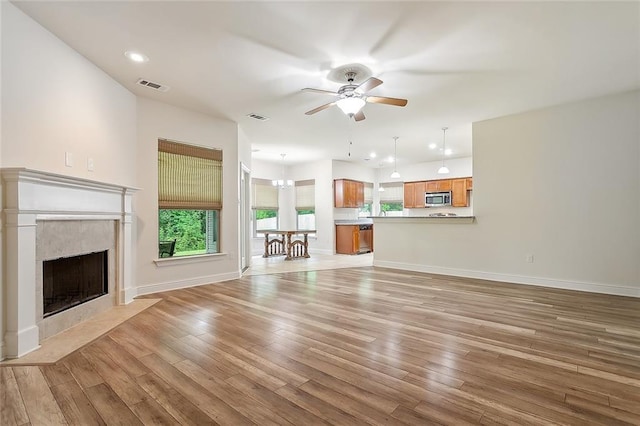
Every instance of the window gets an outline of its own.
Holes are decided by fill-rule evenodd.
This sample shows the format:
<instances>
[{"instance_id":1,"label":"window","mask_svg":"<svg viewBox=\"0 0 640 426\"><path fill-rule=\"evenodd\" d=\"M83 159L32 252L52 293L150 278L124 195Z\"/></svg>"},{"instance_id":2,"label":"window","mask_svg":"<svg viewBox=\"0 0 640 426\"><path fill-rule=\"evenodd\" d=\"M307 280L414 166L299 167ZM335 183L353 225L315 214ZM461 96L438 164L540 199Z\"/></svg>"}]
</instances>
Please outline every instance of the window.
<instances>
[{"instance_id":1,"label":"window","mask_svg":"<svg viewBox=\"0 0 640 426\"><path fill-rule=\"evenodd\" d=\"M296 225L299 230L316 230L315 217L315 180L311 179L312 180L295 181L296 199Z\"/></svg>"},{"instance_id":2,"label":"window","mask_svg":"<svg viewBox=\"0 0 640 426\"><path fill-rule=\"evenodd\" d=\"M158 164L159 248L159 256L167 254L166 246L173 247L168 252L169 256L184 256L220 252L220 213L222 206L222 150L183 144L165 140L158 140Z\"/></svg>"},{"instance_id":3,"label":"window","mask_svg":"<svg viewBox=\"0 0 640 426\"><path fill-rule=\"evenodd\" d=\"M359 209L358 214L359 217L367 217L372 216L373 194L373 183L364 182L364 202L363 206Z\"/></svg>"},{"instance_id":4,"label":"window","mask_svg":"<svg viewBox=\"0 0 640 426\"><path fill-rule=\"evenodd\" d=\"M253 221L253 237L263 236L261 231L278 229L278 187L272 185L271 180L252 178L252 199Z\"/></svg>"},{"instance_id":5,"label":"window","mask_svg":"<svg viewBox=\"0 0 640 426\"><path fill-rule=\"evenodd\" d=\"M381 183L380 186L384 188L384 191L380 192L380 214L384 216L402 216L403 210L403 200L404 194L402 182L393 182L391 183Z\"/></svg>"}]
</instances>

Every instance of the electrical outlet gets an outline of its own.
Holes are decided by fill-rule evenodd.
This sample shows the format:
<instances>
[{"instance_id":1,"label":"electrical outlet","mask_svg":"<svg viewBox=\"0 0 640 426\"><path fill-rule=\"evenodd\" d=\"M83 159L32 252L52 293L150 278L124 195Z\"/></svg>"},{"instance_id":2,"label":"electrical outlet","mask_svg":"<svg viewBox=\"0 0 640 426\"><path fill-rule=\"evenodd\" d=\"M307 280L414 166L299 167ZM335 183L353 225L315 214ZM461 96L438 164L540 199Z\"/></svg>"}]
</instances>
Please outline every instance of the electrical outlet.
<instances>
[{"instance_id":1,"label":"electrical outlet","mask_svg":"<svg viewBox=\"0 0 640 426\"><path fill-rule=\"evenodd\" d=\"M525 259L527 263L533 263L534 261L534 255L532 254L528 254Z\"/></svg>"},{"instance_id":2,"label":"electrical outlet","mask_svg":"<svg viewBox=\"0 0 640 426\"><path fill-rule=\"evenodd\" d=\"M88 158L87 161L87 170L90 171L94 171L94 162L93 158Z\"/></svg>"},{"instance_id":3,"label":"electrical outlet","mask_svg":"<svg viewBox=\"0 0 640 426\"><path fill-rule=\"evenodd\" d=\"M65 166L70 167L74 166L73 165L73 154L70 152L65 152Z\"/></svg>"}]
</instances>

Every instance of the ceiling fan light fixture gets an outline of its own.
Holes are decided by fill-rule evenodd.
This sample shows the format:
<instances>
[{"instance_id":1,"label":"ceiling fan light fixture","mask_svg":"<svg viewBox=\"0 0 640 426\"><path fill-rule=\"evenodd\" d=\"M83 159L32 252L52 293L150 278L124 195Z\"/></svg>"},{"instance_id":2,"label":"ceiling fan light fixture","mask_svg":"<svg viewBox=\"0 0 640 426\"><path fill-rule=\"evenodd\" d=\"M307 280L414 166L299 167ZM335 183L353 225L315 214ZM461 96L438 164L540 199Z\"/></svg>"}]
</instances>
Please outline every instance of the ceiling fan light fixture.
<instances>
[{"instance_id":1,"label":"ceiling fan light fixture","mask_svg":"<svg viewBox=\"0 0 640 426\"><path fill-rule=\"evenodd\" d=\"M354 97L346 97L337 101L337 105L345 114L349 115L353 115L359 112L362 107L367 103L362 98Z\"/></svg>"}]
</instances>

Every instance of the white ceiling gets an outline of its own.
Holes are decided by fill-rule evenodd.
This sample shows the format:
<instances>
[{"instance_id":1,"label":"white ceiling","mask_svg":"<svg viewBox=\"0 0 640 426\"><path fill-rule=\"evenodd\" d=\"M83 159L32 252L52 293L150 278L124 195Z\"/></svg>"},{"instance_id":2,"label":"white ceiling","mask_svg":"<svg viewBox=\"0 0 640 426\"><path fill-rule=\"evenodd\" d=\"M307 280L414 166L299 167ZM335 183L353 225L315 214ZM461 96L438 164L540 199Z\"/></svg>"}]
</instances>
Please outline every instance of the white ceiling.
<instances>
[{"instance_id":1,"label":"white ceiling","mask_svg":"<svg viewBox=\"0 0 640 426\"><path fill-rule=\"evenodd\" d=\"M640 87L640 3L580 2L287 2L88 1L16 1L12 2L135 94L237 121L251 141L255 159L278 162L283 152L289 164L325 158L348 160L379 167L380 157L393 154L393 136L398 136L398 165L440 159L440 152L428 148L429 143L442 144L442 126L448 126L447 147L453 150L452 158L471 155L471 122ZM406 108L368 103L363 110L368 119L357 123L349 120L336 106L307 117L304 112L333 99L324 95L300 92L305 86L335 91L341 85L326 78L330 70L351 63L362 64L385 83L368 94L409 99ZM140 77L172 87L164 94L135 84ZM132 64L122 54L127 50L139 50L151 59L145 64ZM271 117L263 122L245 117L249 112ZM374 160L363 161L373 150L380 156ZM349 158L349 138L353 143Z\"/></svg>"}]
</instances>

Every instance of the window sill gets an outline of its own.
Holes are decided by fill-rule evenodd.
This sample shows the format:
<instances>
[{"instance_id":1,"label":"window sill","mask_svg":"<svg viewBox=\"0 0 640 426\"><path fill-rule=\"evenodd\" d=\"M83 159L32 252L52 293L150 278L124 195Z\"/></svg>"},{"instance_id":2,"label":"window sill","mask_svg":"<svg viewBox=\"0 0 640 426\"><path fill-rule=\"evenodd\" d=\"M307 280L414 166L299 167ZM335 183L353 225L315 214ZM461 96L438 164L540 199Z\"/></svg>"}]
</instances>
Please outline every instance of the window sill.
<instances>
[{"instance_id":1,"label":"window sill","mask_svg":"<svg viewBox=\"0 0 640 426\"><path fill-rule=\"evenodd\" d=\"M198 255L184 256L169 257L165 258L154 259L153 262L159 267L172 266L177 265L197 263L205 262L228 256L227 253L215 253Z\"/></svg>"}]
</instances>

